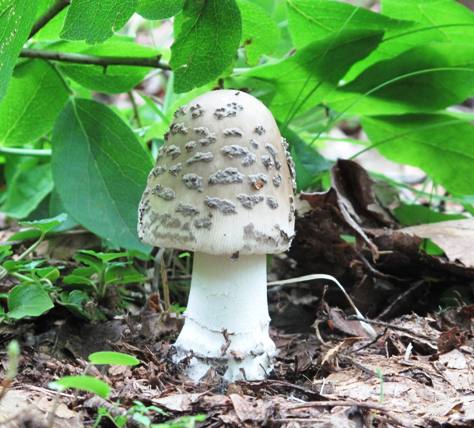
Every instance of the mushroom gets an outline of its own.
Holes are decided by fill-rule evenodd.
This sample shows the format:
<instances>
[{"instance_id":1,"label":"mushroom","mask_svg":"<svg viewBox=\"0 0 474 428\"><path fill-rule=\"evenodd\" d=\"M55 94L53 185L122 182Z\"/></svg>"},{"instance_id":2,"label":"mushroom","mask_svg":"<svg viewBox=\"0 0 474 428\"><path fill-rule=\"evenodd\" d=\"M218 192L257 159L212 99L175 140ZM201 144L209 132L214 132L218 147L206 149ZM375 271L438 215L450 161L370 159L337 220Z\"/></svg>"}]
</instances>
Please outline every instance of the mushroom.
<instances>
[{"instance_id":1,"label":"mushroom","mask_svg":"<svg viewBox=\"0 0 474 428\"><path fill-rule=\"evenodd\" d=\"M187 360L187 375L198 382L212 367L229 382L241 379L256 380L265 378L271 368L276 349L269 335L269 321L266 276L266 254L282 253L289 248L294 232L294 168L284 140L271 113L259 100L244 92L233 90L217 90L203 94L178 110L164 146L153 170L172 170L171 174L151 173L140 204L138 229L140 240L155 246L194 251L192 279L184 326L174 346L176 350L175 361Z\"/></svg>"}]
</instances>

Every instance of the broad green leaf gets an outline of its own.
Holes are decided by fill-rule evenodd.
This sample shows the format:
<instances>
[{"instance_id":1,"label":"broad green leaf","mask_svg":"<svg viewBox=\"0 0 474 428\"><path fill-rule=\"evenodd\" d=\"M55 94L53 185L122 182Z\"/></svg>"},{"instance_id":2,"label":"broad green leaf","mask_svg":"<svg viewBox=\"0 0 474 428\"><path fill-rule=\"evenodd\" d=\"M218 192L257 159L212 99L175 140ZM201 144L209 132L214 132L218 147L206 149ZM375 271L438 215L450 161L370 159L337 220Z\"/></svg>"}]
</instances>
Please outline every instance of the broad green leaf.
<instances>
[{"instance_id":1,"label":"broad green leaf","mask_svg":"<svg viewBox=\"0 0 474 428\"><path fill-rule=\"evenodd\" d=\"M251 65L256 65L263 54L271 54L275 49L278 44L280 37L280 30L277 25L267 13L264 9L249 0L238 0L238 5L240 10L242 23L242 43L245 49L247 58L247 63Z\"/></svg>"},{"instance_id":2,"label":"broad green leaf","mask_svg":"<svg viewBox=\"0 0 474 428\"><path fill-rule=\"evenodd\" d=\"M8 294L8 312L7 314L9 318L18 319L33 316L40 316L54 306L52 301L48 294L39 283L28 283L15 286Z\"/></svg>"},{"instance_id":3,"label":"broad green leaf","mask_svg":"<svg viewBox=\"0 0 474 428\"><path fill-rule=\"evenodd\" d=\"M440 42L414 48L394 58L375 64L366 70L353 81L341 87L326 100L333 109L362 114L396 114L408 112L427 112L439 110L463 101L474 93L474 44L464 44L444 43Z\"/></svg>"},{"instance_id":4,"label":"broad green leaf","mask_svg":"<svg viewBox=\"0 0 474 428\"><path fill-rule=\"evenodd\" d=\"M330 92L334 89L341 78L354 63L369 54L378 44L382 37L383 33L379 31L363 31L347 30L333 36L329 36L306 47L296 52L296 54L275 64L265 65L253 69L242 76L253 79L245 83L254 89L259 88L262 83L272 87L270 95L265 98L265 103L269 105L274 115L285 124L293 117L319 103Z\"/></svg>"},{"instance_id":5,"label":"broad green leaf","mask_svg":"<svg viewBox=\"0 0 474 428\"><path fill-rule=\"evenodd\" d=\"M115 365L134 366L140 364L140 361L136 357L123 353L119 352L105 351L96 352L89 355L88 359L90 363L98 365L106 364L111 365Z\"/></svg>"},{"instance_id":6,"label":"broad green leaf","mask_svg":"<svg viewBox=\"0 0 474 428\"><path fill-rule=\"evenodd\" d=\"M70 292L64 292L60 294L59 298L58 303L64 306L74 314L91 320L91 314L87 311L86 306L87 302L90 302L91 296L83 291L81 290L73 290Z\"/></svg>"},{"instance_id":7,"label":"broad green leaf","mask_svg":"<svg viewBox=\"0 0 474 428\"><path fill-rule=\"evenodd\" d=\"M49 217L55 217L61 214L66 214L67 216L64 222L54 228L54 231L58 231L58 232L62 231L69 230L79 225L70 215L67 215L66 210L57 192L53 189L50 195L49 202Z\"/></svg>"},{"instance_id":8,"label":"broad green leaf","mask_svg":"<svg viewBox=\"0 0 474 428\"><path fill-rule=\"evenodd\" d=\"M146 75L150 72L151 68L147 67L125 66L112 65L105 68L101 66L89 65L62 64L60 68L66 75L81 85L89 89L102 92L113 93L127 92L144 79ZM93 46L89 46L83 43L71 42L56 43L48 48L64 52L70 52L107 57L107 56L124 57L157 57L161 52L153 48L135 43L124 37L115 37L102 44Z\"/></svg>"},{"instance_id":9,"label":"broad green leaf","mask_svg":"<svg viewBox=\"0 0 474 428\"><path fill-rule=\"evenodd\" d=\"M33 40L56 40L60 38L60 33L63 26L64 22L67 12L67 8L65 8L45 25L41 30L34 35ZM36 20L45 14L51 6L53 6L56 2L56 0L38 0L38 4Z\"/></svg>"},{"instance_id":10,"label":"broad green leaf","mask_svg":"<svg viewBox=\"0 0 474 428\"><path fill-rule=\"evenodd\" d=\"M350 29L355 30L375 30L388 32L402 28L412 27L412 23L402 22L369 10L339 1L329 0L287 0L288 18L290 32L296 48L301 48L317 40L325 37L331 34Z\"/></svg>"},{"instance_id":11,"label":"broad green leaf","mask_svg":"<svg viewBox=\"0 0 474 428\"><path fill-rule=\"evenodd\" d=\"M98 252L91 250L82 250L77 254L76 258L77 257L85 255L90 257L91 255L93 259L94 259L102 261L103 263L107 263L117 259L120 258L127 257L129 253L125 252L109 252L111 253Z\"/></svg>"},{"instance_id":12,"label":"broad green leaf","mask_svg":"<svg viewBox=\"0 0 474 428\"><path fill-rule=\"evenodd\" d=\"M38 230L42 233L45 234L51 231L62 223L67 220L67 214L61 214L53 218L30 221L26 221L20 222L20 225L23 226Z\"/></svg>"},{"instance_id":13,"label":"broad green leaf","mask_svg":"<svg viewBox=\"0 0 474 428\"><path fill-rule=\"evenodd\" d=\"M180 24L180 29L171 48L172 54L170 64L175 74L175 91L179 93L188 91L196 87L201 86L219 77L230 65L234 59L241 39L241 22L240 13L235 0L187 1L183 10L183 18Z\"/></svg>"},{"instance_id":14,"label":"broad green leaf","mask_svg":"<svg viewBox=\"0 0 474 428\"><path fill-rule=\"evenodd\" d=\"M407 42L420 44L424 42L430 42L435 40L470 43L474 43L474 13L459 2L455 0L383 0L382 3L383 12L392 17L399 19L416 20L416 24L409 34L406 35L404 40Z\"/></svg>"},{"instance_id":15,"label":"broad green leaf","mask_svg":"<svg viewBox=\"0 0 474 428\"><path fill-rule=\"evenodd\" d=\"M154 20L164 19L171 17L175 15L182 9L184 4L184 0L138 0L137 13L147 19Z\"/></svg>"},{"instance_id":16,"label":"broad green leaf","mask_svg":"<svg viewBox=\"0 0 474 428\"><path fill-rule=\"evenodd\" d=\"M449 115L441 114L420 114L416 115L367 117L362 119L362 124L371 141L381 154L388 158L397 162L419 167L428 173L436 183L441 185L454 194L474 194L474 126L467 122Z\"/></svg>"},{"instance_id":17,"label":"broad green leaf","mask_svg":"<svg viewBox=\"0 0 474 428\"><path fill-rule=\"evenodd\" d=\"M293 160L295 163L297 187L298 190L305 190L315 184L315 181L321 173L329 171L332 165L332 163L321 155L303 140L293 131L287 128L288 129L282 129L282 134L287 140L290 145L290 149Z\"/></svg>"},{"instance_id":18,"label":"broad green leaf","mask_svg":"<svg viewBox=\"0 0 474 428\"><path fill-rule=\"evenodd\" d=\"M79 223L93 232L119 246L147 252L147 247L139 242L136 231L137 209L141 195L145 187L148 173L152 167L152 160L139 143L131 129L114 113L106 106L90 100L78 99L69 103L59 117L53 135L53 152L52 163L55 186L66 209Z\"/></svg>"},{"instance_id":19,"label":"broad green leaf","mask_svg":"<svg viewBox=\"0 0 474 428\"><path fill-rule=\"evenodd\" d=\"M68 89L56 70L47 62L39 60L34 60L22 64L16 68L7 91L6 95L0 103L0 145L19 146L35 141L50 131L58 115L67 101L68 95Z\"/></svg>"},{"instance_id":20,"label":"broad green leaf","mask_svg":"<svg viewBox=\"0 0 474 428\"><path fill-rule=\"evenodd\" d=\"M108 267L104 276L104 280L106 284L111 284L115 285L137 283L143 283L146 279L146 277L135 269L133 266L128 265L125 263L117 263L116 263Z\"/></svg>"},{"instance_id":21,"label":"broad green leaf","mask_svg":"<svg viewBox=\"0 0 474 428\"><path fill-rule=\"evenodd\" d=\"M40 163L38 158L24 158L20 159L11 157L6 164L8 170L6 195L5 200L1 208L2 212L11 217L18 218L23 218L29 215L51 191L53 187L53 184L50 163Z\"/></svg>"},{"instance_id":22,"label":"broad green leaf","mask_svg":"<svg viewBox=\"0 0 474 428\"><path fill-rule=\"evenodd\" d=\"M84 40L88 43L92 44L102 42L111 37L115 31L119 30L124 26L135 11L137 0L100 0L100 4L95 0L72 0L71 4L68 9L63 29L61 33L61 37L68 40Z\"/></svg>"},{"instance_id":23,"label":"broad green leaf","mask_svg":"<svg viewBox=\"0 0 474 428\"><path fill-rule=\"evenodd\" d=\"M453 220L465 219L466 217L460 214L448 214L437 211L422 205L416 205L402 204L393 210L393 212L398 221L404 226L410 226L444 221Z\"/></svg>"},{"instance_id":24,"label":"broad green leaf","mask_svg":"<svg viewBox=\"0 0 474 428\"><path fill-rule=\"evenodd\" d=\"M36 9L36 3L29 0L0 0L0 100L4 96L18 56L23 45L27 39L29 34L35 17Z\"/></svg>"},{"instance_id":25,"label":"broad green leaf","mask_svg":"<svg viewBox=\"0 0 474 428\"><path fill-rule=\"evenodd\" d=\"M65 376L50 384L50 387L57 389L65 389L70 388L84 391L93 393L103 398L106 398L110 395L111 389L109 385L103 381L97 378L87 375L78 375L76 376Z\"/></svg>"},{"instance_id":26,"label":"broad green leaf","mask_svg":"<svg viewBox=\"0 0 474 428\"><path fill-rule=\"evenodd\" d=\"M412 29L416 28L414 22L399 20L339 1L329 0L287 0L289 20L289 28L296 47L300 48L317 39L349 29L368 29L385 31L384 39L374 51L350 70L347 79L351 80L361 72L366 67L381 60L393 57L410 48L420 44L414 39L408 39L404 36L409 35ZM416 19L416 16L412 16L408 19Z\"/></svg>"}]
</instances>

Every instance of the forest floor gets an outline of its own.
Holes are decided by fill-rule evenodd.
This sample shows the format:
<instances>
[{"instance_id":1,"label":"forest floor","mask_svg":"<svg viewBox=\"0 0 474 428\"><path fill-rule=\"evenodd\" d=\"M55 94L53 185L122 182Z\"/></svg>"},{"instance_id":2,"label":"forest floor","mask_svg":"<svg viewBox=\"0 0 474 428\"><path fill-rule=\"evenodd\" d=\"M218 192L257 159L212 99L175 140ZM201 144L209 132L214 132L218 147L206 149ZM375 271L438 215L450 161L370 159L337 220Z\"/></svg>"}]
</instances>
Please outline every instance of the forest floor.
<instances>
[{"instance_id":1,"label":"forest floor","mask_svg":"<svg viewBox=\"0 0 474 428\"><path fill-rule=\"evenodd\" d=\"M328 312L314 334L271 332L279 351L274 371L267 380L258 382L239 382L225 386L216 374L211 373L199 386L191 383L170 364L170 339L176 337L181 323L179 317L149 312L138 319L120 319L94 325L87 325L72 319L54 323L44 333L36 334L33 324L22 325L21 334L28 340L23 350L19 374L0 403L1 427L72 427L91 426L96 422L99 408L107 408L112 416L123 413L136 401L163 409L167 416L158 416L158 420L168 420L185 415L206 414L205 426L364 427L470 427L474 426L474 348L464 342L462 335L470 327L474 306L467 306L424 317L413 314L400 317L388 323L376 323L374 327L379 335L374 341L364 338L358 321L348 320L337 310L327 307ZM86 373L103 378L113 387L113 394L106 400L91 394L56 392L47 385L60 376ZM100 370L86 363L88 353L104 349L111 349L135 355L142 363L137 367L109 366ZM103 419L99 426L115 426L107 419Z\"/></svg>"},{"instance_id":2,"label":"forest floor","mask_svg":"<svg viewBox=\"0 0 474 428\"><path fill-rule=\"evenodd\" d=\"M2 350L14 338L20 343L21 353L17 377L0 392L0 426L8 428L45 427L119 426L136 427L247 427L474 427L474 313L473 296L474 270L470 248L473 228L471 220L435 223L434 238L445 254L432 255L427 252L422 240L396 223L364 170L352 161L338 161L332 172L332 187L328 192L300 195L295 239L288 255L274 257L269 277L270 281L298 277L323 272L335 276L346 286L359 310L366 315L377 334L376 338L368 338L340 290L329 286L328 281L314 281L307 277L299 283L287 284L269 283L269 299L272 322L271 335L278 348L274 369L265 381L225 384L217 373L211 371L199 385L192 384L172 362L172 345L183 323L181 314L161 311L157 294L146 294L132 312L107 312L107 321L91 322L73 315L60 305L41 317L0 324L0 343ZM67 257L61 262L69 273L78 263L72 257L75 251L97 245L97 240L77 234L56 237L30 255L34 258L57 257L58 251ZM90 393L67 390L59 392L49 386L61 376L86 374L102 379L113 388L107 400ZM111 350L133 355L141 361L137 367L91 365L86 359L92 352ZM170 289L176 279L189 278L189 265L172 256L166 264ZM160 270L150 262L137 261L152 275ZM0 285L0 292L7 293L15 282L9 278ZM2 351L2 378L8 367L7 353ZM21 242L13 246L16 254L26 251ZM179 304L186 304L182 294Z\"/></svg>"}]
</instances>

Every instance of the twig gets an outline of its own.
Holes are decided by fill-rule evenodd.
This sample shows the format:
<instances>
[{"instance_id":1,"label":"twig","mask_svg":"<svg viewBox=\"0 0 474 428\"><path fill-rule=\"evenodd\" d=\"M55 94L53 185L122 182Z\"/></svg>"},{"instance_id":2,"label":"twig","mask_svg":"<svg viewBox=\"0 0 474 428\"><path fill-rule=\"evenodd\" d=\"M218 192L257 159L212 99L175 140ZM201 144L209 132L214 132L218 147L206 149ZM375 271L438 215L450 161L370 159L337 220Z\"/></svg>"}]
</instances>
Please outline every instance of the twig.
<instances>
[{"instance_id":1,"label":"twig","mask_svg":"<svg viewBox=\"0 0 474 428\"><path fill-rule=\"evenodd\" d=\"M406 428L412 428L412 425L408 424L394 415L384 406L377 403L367 402L360 402L353 400L330 400L326 401L318 401L308 402L304 404L299 404L288 408L288 410L294 410L307 408L314 407L329 407L344 406L351 407L353 406L372 410L376 410L380 412L390 419L391 421L399 426Z\"/></svg>"},{"instance_id":2,"label":"twig","mask_svg":"<svg viewBox=\"0 0 474 428\"><path fill-rule=\"evenodd\" d=\"M348 316L348 319L353 320L364 321L370 324L387 328L404 332L412 336L417 337L421 339L426 340L431 343L433 338L414 332L412 329L399 326L389 323L381 321L370 320L356 316Z\"/></svg>"},{"instance_id":3,"label":"twig","mask_svg":"<svg viewBox=\"0 0 474 428\"><path fill-rule=\"evenodd\" d=\"M115 65L135 66L157 68L165 70L172 70L169 66L160 62L161 55L149 57L128 57L108 56L106 57L74 53L68 53L52 51L48 51L37 49L22 49L19 57L30 58L36 58L55 61L79 64L93 65L97 65L105 67Z\"/></svg>"},{"instance_id":4,"label":"twig","mask_svg":"<svg viewBox=\"0 0 474 428\"><path fill-rule=\"evenodd\" d=\"M311 274L305 276L270 282L266 284L269 286L282 285L291 284L308 281L321 279L330 281L336 285L342 292L352 308L357 315L359 321L361 321L361 326L370 338L375 338L377 335L376 331L365 321L367 321L363 316L354 303L349 295L339 281L335 278L330 275L322 274Z\"/></svg>"},{"instance_id":5,"label":"twig","mask_svg":"<svg viewBox=\"0 0 474 428\"><path fill-rule=\"evenodd\" d=\"M352 353L356 353L360 351L369 347L375 343L387 333L388 329L386 327L383 332L378 334L374 339L367 343L353 350L352 349Z\"/></svg>"},{"instance_id":6,"label":"twig","mask_svg":"<svg viewBox=\"0 0 474 428\"><path fill-rule=\"evenodd\" d=\"M142 124L141 121L137 104L132 91L128 91L128 96L132 105L134 118L136 123L139 128L142 128Z\"/></svg>"},{"instance_id":7,"label":"twig","mask_svg":"<svg viewBox=\"0 0 474 428\"><path fill-rule=\"evenodd\" d=\"M43 16L41 16L33 26L29 36L31 38L38 32L50 21L65 8L70 4L70 0L57 0L45 13Z\"/></svg>"}]
</instances>

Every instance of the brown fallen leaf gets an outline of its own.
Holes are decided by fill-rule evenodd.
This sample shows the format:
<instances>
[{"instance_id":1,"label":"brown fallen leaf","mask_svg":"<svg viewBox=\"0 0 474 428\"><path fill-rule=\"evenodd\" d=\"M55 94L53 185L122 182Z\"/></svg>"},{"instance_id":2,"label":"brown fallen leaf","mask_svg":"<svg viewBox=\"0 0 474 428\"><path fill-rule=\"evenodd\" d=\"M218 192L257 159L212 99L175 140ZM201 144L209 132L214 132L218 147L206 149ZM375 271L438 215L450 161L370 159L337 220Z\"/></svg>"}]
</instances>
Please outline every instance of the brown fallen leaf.
<instances>
[{"instance_id":1,"label":"brown fallen leaf","mask_svg":"<svg viewBox=\"0 0 474 428\"><path fill-rule=\"evenodd\" d=\"M474 217L473 219L455 220L414 226L400 229L400 231L423 238L427 238L431 240L443 250L450 261L460 261L467 267L474 267Z\"/></svg>"}]
</instances>

